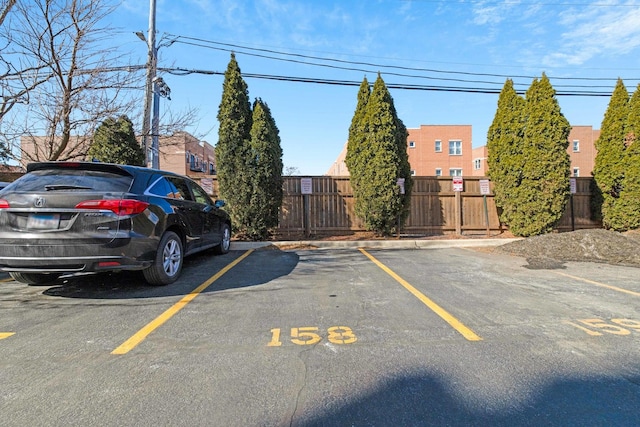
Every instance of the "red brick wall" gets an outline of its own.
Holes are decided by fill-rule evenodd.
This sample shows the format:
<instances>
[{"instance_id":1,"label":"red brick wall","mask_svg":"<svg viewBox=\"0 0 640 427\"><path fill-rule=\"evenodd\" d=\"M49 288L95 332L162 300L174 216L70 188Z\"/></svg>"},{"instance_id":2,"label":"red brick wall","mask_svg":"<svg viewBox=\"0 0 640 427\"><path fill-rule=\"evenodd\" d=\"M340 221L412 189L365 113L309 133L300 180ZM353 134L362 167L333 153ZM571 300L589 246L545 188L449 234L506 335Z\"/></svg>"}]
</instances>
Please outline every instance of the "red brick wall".
<instances>
[{"instance_id":1,"label":"red brick wall","mask_svg":"<svg viewBox=\"0 0 640 427\"><path fill-rule=\"evenodd\" d=\"M417 176L435 176L437 167L442 170L442 176L448 176L451 168L462 169L462 174L468 176L472 174L472 125L421 125L418 129L408 129L407 150L411 167ZM454 140L461 141L462 149L461 155L449 155L449 143ZM436 152L435 147L436 140L440 141L442 151ZM415 142L415 147L410 147L411 142Z\"/></svg>"}]
</instances>

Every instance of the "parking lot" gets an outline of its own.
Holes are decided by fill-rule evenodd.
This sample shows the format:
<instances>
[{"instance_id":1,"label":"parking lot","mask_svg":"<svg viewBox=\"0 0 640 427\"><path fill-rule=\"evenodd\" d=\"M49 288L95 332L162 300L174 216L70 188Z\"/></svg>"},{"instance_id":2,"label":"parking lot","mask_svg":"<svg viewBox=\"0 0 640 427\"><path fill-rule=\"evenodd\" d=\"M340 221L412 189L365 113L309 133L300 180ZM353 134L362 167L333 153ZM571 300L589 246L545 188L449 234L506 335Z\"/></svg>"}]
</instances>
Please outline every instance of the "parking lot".
<instances>
[{"instance_id":1,"label":"parking lot","mask_svg":"<svg viewBox=\"0 0 640 427\"><path fill-rule=\"evenodd\" d=\"M282 250L275 248L234 250L222 257L204 253L187 259L181 279L164 288L145 285L141 275L129 273L75 277L44 287L22 285L3 275L0 280L0 426L311 426L538 425L640 425L640 285L637 268L590 263L563 263L552 269L533 268L525 259L470 248L412 249L351 248Z\"/></svg>"}]
</instances>

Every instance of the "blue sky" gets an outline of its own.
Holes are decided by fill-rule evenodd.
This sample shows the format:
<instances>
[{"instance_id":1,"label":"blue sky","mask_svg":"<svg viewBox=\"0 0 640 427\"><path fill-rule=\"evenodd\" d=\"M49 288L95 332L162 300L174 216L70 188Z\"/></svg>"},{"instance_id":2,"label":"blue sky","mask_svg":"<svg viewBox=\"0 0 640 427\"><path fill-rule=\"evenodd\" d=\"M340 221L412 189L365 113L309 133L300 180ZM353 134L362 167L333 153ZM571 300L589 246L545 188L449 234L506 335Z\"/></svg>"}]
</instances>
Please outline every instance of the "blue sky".
<instances>
[{"instance_id":1,"label":"blue sky","mask_svg":"<svg viewBox=\"0 0 640 427\"><path fill-rule=\"evenodd\" d=\"M159 42L177 38L173 45L159 49L159 67L224 72L233 49L248 87L251 101L259 97L268 104L281 134L284 167L295 167L303 175L322 175L331 167L347 139L348 129L356 104L358 86L298 82L249 77L255 75L360 83L365 76L372 83L379 72L390 89L399 117L409 129L425 124L472 124L474 148L486 144L486 134L497 108L497 93L469 93L500 90L508 76L519 90L526 91L534 78L546 73L557 91L561 110L573 125L590 125L599 130L616 79L620 76L631 93L640 81L640 2L568 0L527 1L347 0L332 1L274 0L157 0L156 26ZM198 122L188 131L216 145L218 126L216 116L221 97L223 76L191 73L186 75L161 74L171 89L171 101L162 101L162 109L177 113L187 108L198 108ZM149 2L145 0L123 0L111 17L118 43L134 63L144 64L147 48L133 33L148 30ZM560 96L560 92L596 92L607 96ZM391 86L435 87L439 90L408 90Z\"/></svg>"}]
</instances>

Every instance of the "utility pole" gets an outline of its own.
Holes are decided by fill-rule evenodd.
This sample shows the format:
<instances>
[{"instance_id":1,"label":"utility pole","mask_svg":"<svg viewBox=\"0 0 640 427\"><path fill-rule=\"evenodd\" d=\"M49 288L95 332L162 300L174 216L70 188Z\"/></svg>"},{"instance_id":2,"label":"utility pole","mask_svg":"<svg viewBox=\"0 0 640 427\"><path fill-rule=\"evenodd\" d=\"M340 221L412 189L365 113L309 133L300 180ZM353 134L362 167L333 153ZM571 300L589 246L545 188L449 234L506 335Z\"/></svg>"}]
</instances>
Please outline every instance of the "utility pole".
<instances>
[{"instance_id":1,"label":"utility pole","mask_svg":"<svg viewBox=\"0 0 640 427\"><path fill-rule=\"evenodd\" d=\"M165 97L169 100L171 100L170 95L170 89L161 77L157 76L153 80L153 114L151 130L152 132L152 144L151 148L152 162L152 168L156 169L160 169L159 160L159 106L160 96Z\"/></svg>"},{"instance_id":2,"label":"utility pole","mask_svg":"<svg viewBox=\"0 0 640 427\"><path fill-rule=\"evenodd\" d=\"M151 112L154 90L154 80L156 76L157 60L156 35L156 0L150 0L150 10L148 35L145 40L144 33L136 33L140 39L147 42L148 46L148 58L146 66L146 73L145 96L143 122L143 148L145 155L145 164L148 166L150 162L153 163L154 158L149 156L149 150L151 146L149 137L151 132ZM153 152L150 156L154 156Z\"/></svg>"}]
</instances>

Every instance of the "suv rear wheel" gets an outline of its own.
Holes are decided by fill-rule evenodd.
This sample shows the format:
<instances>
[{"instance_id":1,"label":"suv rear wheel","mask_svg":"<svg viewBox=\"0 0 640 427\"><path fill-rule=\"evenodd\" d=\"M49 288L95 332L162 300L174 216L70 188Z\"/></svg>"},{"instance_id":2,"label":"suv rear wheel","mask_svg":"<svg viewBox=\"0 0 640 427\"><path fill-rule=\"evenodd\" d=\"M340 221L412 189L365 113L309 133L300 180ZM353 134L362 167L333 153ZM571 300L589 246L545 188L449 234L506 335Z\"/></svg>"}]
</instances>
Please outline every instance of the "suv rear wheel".
<instances>
[{"instance_id":1,"label":"suv rear wheel","mask_svg":"<svg viewBox=\"0 0 640 427\"><path fill-rule=\"evenodd\" d=\"M148 284L157 285L166 285L175 282L179 277L183 263L184 256L182 242L178 235L171 231L167 231L163 236L158 247L155 260L152 266L142 271Z\"/></svg>"},{"instance_id":2,"label":"suv rear wheel","mask_svg":"<svg viewBox=\"0 0 640 427\"><path fill-rule=\"evenodd\" d=\"M10 275L16 281L30 285L46 285L54 283L62 274L51 273L53 274L45 273L27 273L11 272Z\"/></svg>"}]
</instances>

